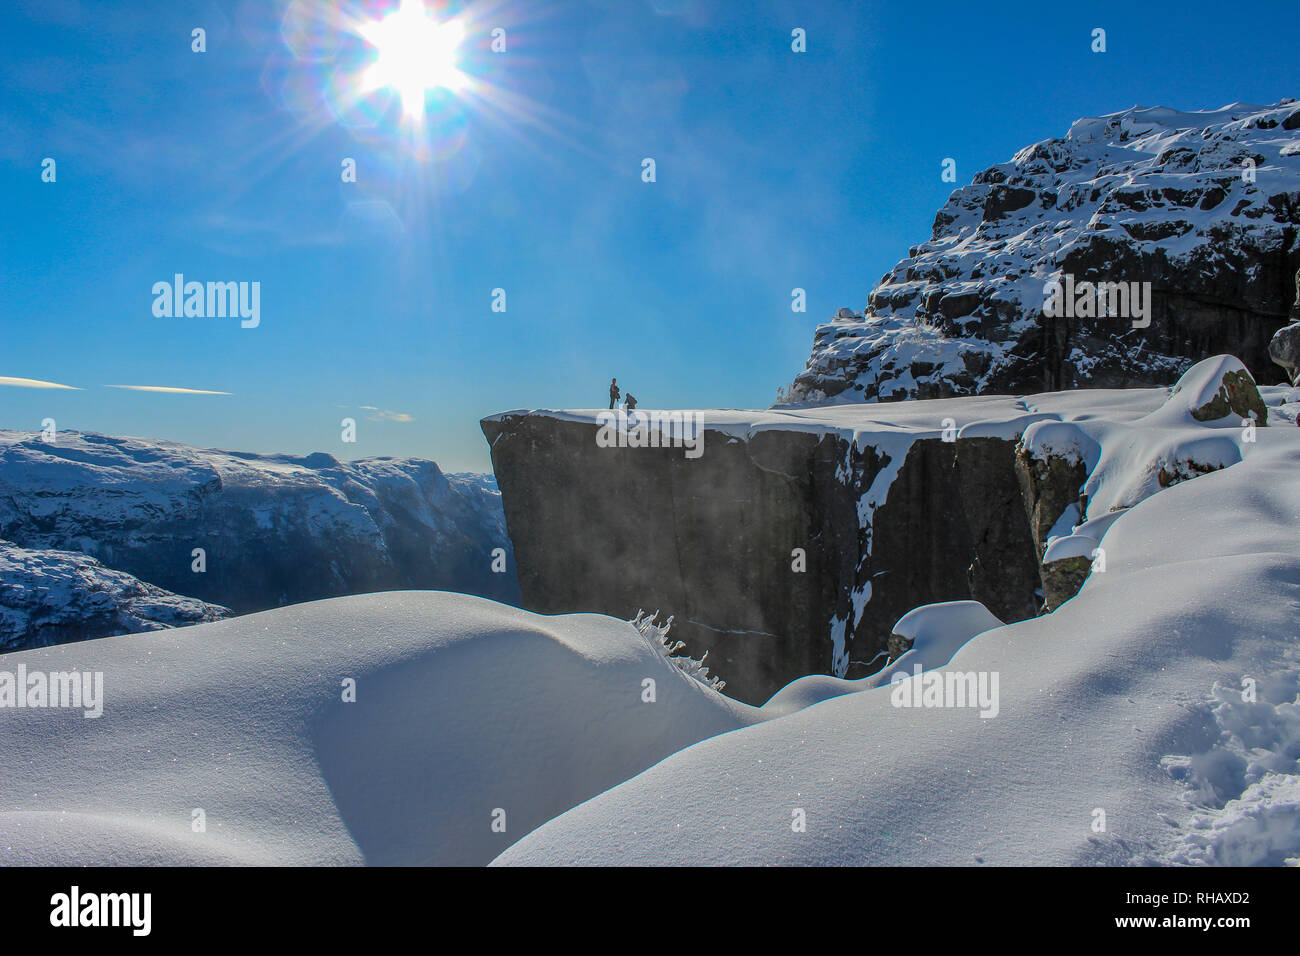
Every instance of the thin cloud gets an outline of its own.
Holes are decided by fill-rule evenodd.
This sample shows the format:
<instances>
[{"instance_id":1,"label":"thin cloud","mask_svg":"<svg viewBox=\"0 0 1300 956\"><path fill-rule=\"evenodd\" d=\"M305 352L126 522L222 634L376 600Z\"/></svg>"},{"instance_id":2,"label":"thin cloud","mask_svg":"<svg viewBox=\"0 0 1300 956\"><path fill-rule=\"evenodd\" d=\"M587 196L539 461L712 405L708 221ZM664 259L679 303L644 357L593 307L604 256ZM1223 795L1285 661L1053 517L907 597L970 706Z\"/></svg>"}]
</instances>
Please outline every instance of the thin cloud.
<instances>
[{"instance_id":1,"label":"thin cloud","mask_svg":"<svg viewBox=\"0 0 1300 956\"><path fill-rule=\"evenodd\" d=\"M354 407L360 410L374 413L367 416L369 421L388 421L400 423L408 423L416 421L414 416L408 413L397 412L369 405L353 406L340 405L335 407L345 408Z\"/></svg>"},{"instance_id":2,"label":"thin cloud","mask_svg":"<svg viewBox=\"0 0 1300 956\"><path fill-rule=\"evenodd\" d=\"M76 387L47 381L16 377L0 376L0 386L4 386L39 389L82 390Z\"/></svg>"},{"instance_id":3,"label":"thin cloud","mask_svg":"<svg viewBox=\"0 0 1300 956\"><path fill-rule=\"evenodd\" d=\"M104 387L137 391L176 394L215 395L230 395L230 392L175 387L140 385L108 385Z\"/></svg>"}]
</instances>

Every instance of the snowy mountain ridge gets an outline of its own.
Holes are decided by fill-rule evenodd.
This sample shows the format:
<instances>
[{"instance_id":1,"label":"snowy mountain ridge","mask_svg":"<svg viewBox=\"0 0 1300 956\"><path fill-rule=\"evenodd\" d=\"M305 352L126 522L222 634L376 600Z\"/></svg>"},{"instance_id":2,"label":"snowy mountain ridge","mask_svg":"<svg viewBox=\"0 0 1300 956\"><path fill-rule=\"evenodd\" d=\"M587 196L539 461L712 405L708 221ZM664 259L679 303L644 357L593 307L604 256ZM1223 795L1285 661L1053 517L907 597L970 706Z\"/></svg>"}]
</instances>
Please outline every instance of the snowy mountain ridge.
<instances>
[{"instance_id":1,"label":"snowy mountain ridge","mask_svg":"<svg viewBox=\"0 0 1300 956\"><path fill-rule=\"evenodd\" d=\"M375 458L341 462L329 454L271 455L198 448L167 441L62 431L52 443L33 432L0 431L0 539L28 552L22 561L31 587L40 587L33 575L67 563L67 556L34 560L36 552L78 552L161 590L200 599L187 605L196 614L203 602L240 612L357 592L417 587L462 590L512 602L517 593L498 492L470 476L445 477L432 460ZM45 625L38 639L34 617L25 636L15 624L4 636L10 646L57 640L57 629ZM18 558L4 566L16 615ZM491 571L494 548L504 549L509 567L505 574ZM84 565L58 587L88 580ZM65 639L99 636L110 632L81 629ZM96 572L97 588L109 579ZM21 603L35 608L30 593ZM118 577L119 586L138 590Z\"/></svg>"},{"instance_id":2,"label":"snowy mountain ridge","mask_svg":"<svg viewBox=\"0 0 1300 956\"><path fill-rule=\"evenodd\" d=\"M1270 337L1286 322L1296 300L1295 274L1300 265L1300 105L1287 99L1268 107L1237 103L1203 113L1141 107L1074 122L1065 138L1044 140L977 174L970 185L956 189L935 218L931 239L914 247L872 290L864 313L846 309L817 328L808 365L776 404L815 404L1099 387L1170 384L1195 361L1221 352L1239 356L1262 385L1283 380L1267 354ZM1135 328L1129 317L1044 316L1045 286L1064 277L1085 283L1151 283L1150 327Z\"/></svg>"}]
</instances>

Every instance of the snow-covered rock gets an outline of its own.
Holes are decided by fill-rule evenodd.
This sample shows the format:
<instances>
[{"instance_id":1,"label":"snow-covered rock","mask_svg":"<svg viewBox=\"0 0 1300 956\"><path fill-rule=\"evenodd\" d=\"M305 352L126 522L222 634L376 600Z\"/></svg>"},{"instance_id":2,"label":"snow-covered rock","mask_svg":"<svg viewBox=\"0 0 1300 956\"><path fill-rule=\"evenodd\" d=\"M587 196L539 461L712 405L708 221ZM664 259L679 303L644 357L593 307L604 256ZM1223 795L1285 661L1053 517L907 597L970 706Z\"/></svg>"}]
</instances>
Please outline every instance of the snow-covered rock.
<instances>
[{"instance_id":1,"label":"snow-covered rock","mask_svg":"<svg viewBox=\"0 0 1300 956\"><path fill-rule=\"evenodd\" d=\"M0 539L0 651L62 643L109 635L158 630L213 621L229 616L229 609L172 593L112 569L83 554L68 551L23 549Z\"/></svg>"},{"instance_id":2,"label":"snow-covered rock","mask_svg":"<svg viewBox=\"0 0 1300 956\"><path fill-rule=\"evenodd\" d=\"M518 601L513 556L495 486L467 476L445 477L433 461L374 457L344 463L323 452L305 456L267 455L196 448L172 442L64 431L48 442L39 433L0 431L0 537L27 549L77 551L150 584L244 612L343 594L398 588L435 588L478 593L508 602ZM505 573L493 572L493 550L505 551Z\"/></svg>"},{"instance_id":3,"label":"snow-covered rock","mask_svg":"<svg viewBox=\"0 0 1300 956\"><path fill-rule=\"evenodd\" d=\"M1292 310L1292 317L1296 320L1275 333L1269 345L1269 354L1271 359L1285 370L1291 384L1300 384L1300 272L1297 272L1297 300Z\"/></svg>"},{"instance_id":4,"label":"snow-covered rock","mask_svg":"<svg viewBox=\"0 0 1300 956\"><path fill-rule=\"evenodd\" d=\"M887 644L893 622L919 604L958 599L979 600L1005 621L1037 613L1038 561L1026 527L1013 466L1015 441L1027 421L1071 414L1071 397L1053 395L1032 411L1016 398L986 397L937 402L779 411L710 410L686 413L700 424L700 455L688 458L680 447L601 447L600 410L508 411L483 421L519 562L524 606L542 613L593 611L625 618L646 607L675 615L674 632L694 658L705 654L732 696L758 705L804 674L864 677ZM1126 391L1109 397L1120 416L1144 414L1155 396ZM969 423L977 435L959 437Z\"/></svg>"},{"instance_id":5,"label":"snow-covered rock","mask_svg":"<svg viewBox=\"0 0 1300 956\"><path fill-rule=\"evenodd\" d=\"M1238 427L1243 420L1250 419L1259 425L1267 425L1267 410L1253 378L1240 360L1230 355L1221 355L1205 359L1189 369L1171 389L1170 403L1177 401L1196 421L1220 423L1227 427Z\"/></svg>"},{"instance_id":6,"label":"snow-covered rock","mask_svg":"<svg viewBox=\"0 0 1300 956\"><path fill-rule=\"evenodd\" d=\"M1295 277L1300 257L1294 238L1300 221L1300 103L1285 101L1271 106L1236 104L1202 113L1139 107L1075 123L1064 138L1035 143L956 190L936 216L931 240L914 247L871 292L865 313L841 312L817 329L812 356L785 399L794 405L1098 387L1170 384L1196 360L1224 351L1239 356L1259 382L1280 382L1282 373L1269 354L1270 339L1287 320L1297 296ZM1112 315L1099 318L1094 292L1098 283L1123 283L1140 297L1124 303L1115 292ZM1074 292L1068 315L1046 316L1044 302L1056 287ZM1147 315L1113 314L1141 303ZM1276 361L1285 349L1274 339Z\"/></svg>"},{"instance_id":7,"label":"snow-covered rock","mask_svg":"<svg viewBox=\"0 0 1300 956\"><path fill-rule=\"evenodd\" d=\"M915 667L930 670L947 663L961 646L984 631L1005 625L977 601L952 601L920 606L907 613L892 628L889 665L868 680L876 686L888 683L895 674L910 675Z\"/></svg>"}]
</instances>

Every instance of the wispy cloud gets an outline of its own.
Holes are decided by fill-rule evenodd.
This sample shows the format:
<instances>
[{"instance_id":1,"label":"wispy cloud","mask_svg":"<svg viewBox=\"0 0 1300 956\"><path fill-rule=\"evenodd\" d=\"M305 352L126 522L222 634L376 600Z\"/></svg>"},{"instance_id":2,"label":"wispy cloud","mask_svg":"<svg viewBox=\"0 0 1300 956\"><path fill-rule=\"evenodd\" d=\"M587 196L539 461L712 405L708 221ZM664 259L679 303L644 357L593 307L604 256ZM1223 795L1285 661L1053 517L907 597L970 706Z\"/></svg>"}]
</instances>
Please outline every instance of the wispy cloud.
<instances>
[{"instance_id":1,"label":"wispy cloud","mask_svg":"<svg viewBox=\"0 0 1300 956\"><path fill-rule=\"evenodd\" d=\"M388 421L402 423L409 423L415 421L414 415L398 412L369 405L354 406L360 410L370 412L367 418L372 421ZM346 408L351 406L341 405L335 407Z\"/></svg>"},{"instance_id":2,"label":"wispy cloud","mask_svg":"<svg viewBox=\"0 0 1300 956\"><path fill-rule=\"evenodd\" d=\"M176 394L212 395L230 395L230 392L176 387L142 385L108 385L104 387L137 391Z\"/></svg>"},{"instance_id":3,"label":"wispy cloud","mask_svg":"<svg viewBox=\"0 0 1300 956\"><path fill-rule=\"evenodd\" d=\"M81 390L76 387L47 381L16 377L0 376L0 386L4 386L39 389Z\"/></svg>"}]
</instances>

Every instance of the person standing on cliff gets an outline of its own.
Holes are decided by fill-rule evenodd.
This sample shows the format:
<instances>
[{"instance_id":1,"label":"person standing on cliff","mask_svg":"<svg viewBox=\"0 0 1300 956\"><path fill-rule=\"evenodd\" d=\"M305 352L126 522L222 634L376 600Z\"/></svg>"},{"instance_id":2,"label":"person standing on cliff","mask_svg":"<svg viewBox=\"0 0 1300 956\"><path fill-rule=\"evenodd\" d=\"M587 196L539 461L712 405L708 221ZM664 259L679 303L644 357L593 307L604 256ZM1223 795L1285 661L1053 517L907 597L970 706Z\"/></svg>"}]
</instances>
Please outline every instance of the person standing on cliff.
<instances>
[{"instance_id":1,"label":"person standing on cliff","mask_svg":"<svg viewBox=\"0 0 1300 956\"><path fill-rule=\"evenodd\" d=\"M620 395L620 390L617 385L617 378L612 378L609 391L610 399L609 407L611 410L616 408Z\"/></svg>"}]
</instances>

